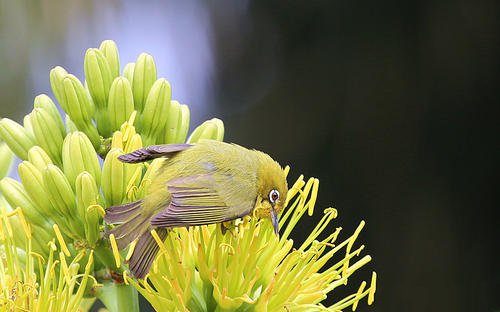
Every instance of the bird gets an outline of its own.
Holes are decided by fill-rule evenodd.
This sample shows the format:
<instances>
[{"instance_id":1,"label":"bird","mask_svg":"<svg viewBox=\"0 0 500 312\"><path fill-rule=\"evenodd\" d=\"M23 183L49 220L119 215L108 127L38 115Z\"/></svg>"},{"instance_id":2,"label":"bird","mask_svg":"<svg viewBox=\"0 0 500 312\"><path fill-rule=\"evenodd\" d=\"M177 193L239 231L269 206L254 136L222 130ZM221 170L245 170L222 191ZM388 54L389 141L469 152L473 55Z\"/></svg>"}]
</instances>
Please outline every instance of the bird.
<instances>
[{"instance_id":1,"label":"bird","mask_svg":"<svg viewBox=\"0 0 500 312\"><path fill-rule=\"evenodd\" d=\"M135 245L132 255L128 260L129 270L135 278L145 278L160 248L150 233L154 229L162 240L166 238L169 229L220 223L237 219L253 213L259 217L269 217L275 234L279 236L278 215L284 207L288 189L285 172L282 167L267 154L258 150L248 149L239 145L212 140L201 140L194 144L166 144L149 146L118 157L123 163L138 163L160 158L164 159L152 178L151 183L143 198L133 202L109 207L105 211L104 221L109 225L115 225L106 230L107 236L114 235L119 249L124 249L135 240Z\"/></svg>"}]
</instances>

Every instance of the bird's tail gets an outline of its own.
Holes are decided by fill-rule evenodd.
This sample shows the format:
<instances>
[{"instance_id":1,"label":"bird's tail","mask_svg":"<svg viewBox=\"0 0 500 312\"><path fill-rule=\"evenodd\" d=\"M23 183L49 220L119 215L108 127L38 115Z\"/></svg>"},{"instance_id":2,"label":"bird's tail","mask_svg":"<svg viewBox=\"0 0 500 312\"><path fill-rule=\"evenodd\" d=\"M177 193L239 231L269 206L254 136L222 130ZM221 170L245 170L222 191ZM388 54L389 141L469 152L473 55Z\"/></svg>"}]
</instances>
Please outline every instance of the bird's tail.
<instances>
[{"instance_id":1,"label":"bird's tail","mask_svg":"<svg viewBox=\"0 0 500 312\"><path fill-rule=\"evenodd\" d=\"M107 232L106 237L113 233L119 249L123 249L133 241L137 240L132 256L128 261L130 270L136 278L144 278L148 272L155 257L159 249L158 245L152 236L150 232L152 228L150 224L150 215L144 212L143 205L143 200L130 203L106 208L105 221L109 224L115 224L116 226ZM166 237L167 229L155 229L162 240Z\"/></svg>"}]
</instances>

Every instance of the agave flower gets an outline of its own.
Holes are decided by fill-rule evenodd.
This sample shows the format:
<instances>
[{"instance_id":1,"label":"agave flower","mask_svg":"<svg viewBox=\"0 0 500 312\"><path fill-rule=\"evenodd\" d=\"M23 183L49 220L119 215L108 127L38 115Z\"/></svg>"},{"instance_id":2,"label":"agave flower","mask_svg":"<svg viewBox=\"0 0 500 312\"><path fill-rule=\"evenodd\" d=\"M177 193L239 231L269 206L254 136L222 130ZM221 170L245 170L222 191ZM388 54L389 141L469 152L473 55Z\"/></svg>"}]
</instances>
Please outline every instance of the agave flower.
<instances>
[{"instance_id":1,"label":"agave flower","mask_svg":"<svg viewBox=\"0 0 500 312\"><path fill-rule=\"evenodd\" d=\"M170 230L164 242L154 231L152 233L160 247L160 254L149 273L144 280L138 281L125 275L124 280L133 285L158 311L168 307L173 311L337 311L351 306L354 311L360 299L368 295L368 303L372 304L376 287L376 272L372 273L370 286L366 289L366 282L362 282L357 292L328 307L320 303L337 287L346 285L350 276L372 259L368 255L356 260L365 246L354 247L355 241L364 225L363 221L352 235L339 244L335 244L341 228L337 229L322 239L318 239L337 215L337 210L333 208L325 209L323 217L299 248L293 248L293 241L288 237L306 211L313 213L319 181L311 177L306 183L301 175L287 195L288 206L280 220L280 226L284 231L278 239L270 223L256 218L248 217L236 221L230 234L223 234L219 225L212 225Z\"/></svg>"},{"instance_id":2,"label":"agave flower","mask_svg":"<svg viewBox=\"0 0 500 312\"><path fill-rule=\"evenodd\" d=\"M0 307L2 311L77 311L82 308L88 303L83 297L88 284L93 285L96 281L90 274L93 264L93 252L87 253L83 250L78 252L68 264L67 258L71 255L63 240L59 241L62 244L58 247L54 241L50 241L46 247L48 254L46 258L32 250L32 234L29 225L23 215L22 210L18 208L8 213L4 207L0 207L0 240L1 244L0 275L1 290L0 295ZM18 248L19 243L15 242L14 232L16 228L23 234L20 238L24 239L24 249ZM80 262L86 263L82 269Z\"/></svg>"},{"instance_id":3,"label":"agave flower","mask_svg":"<svg viewBox=\"0 0 500 312\"><path fill-rule=\"evenodd\" d=\"M139 311L137 291L141 292L158 310L273 310L286 308L296 310L340 310L350 306L355 309L360 299L367 296L370 304L373 300L376 276L374 272L369 287L363 282L357 292L327 308L320 303L336 287L347 284L349 276L371 260L369 256L356 260L364 246L354 248L354 242L364 224L342 243L335 245L340 228L321 239L337 212L332 208L326 209L324 217L301 246L295 246L289 235L306 211L312 214L318 189L318 180L299 178L288 194L289 205L281 217L282 234L278 240L267 222L251 216L232 222L231 230L223 235L217 225L170 230L164 242L153 232L161 251L146 279L136 280L129 276L126 262L134 248L119 252L112 234L108 240L103 234L108 226L103 220L106 208L141 199L145 194L162 160L130 165L119 162L118 156L151 144L195 143L202 139L222 140L224 135L223 122L215 118L202 123L188 136L190 113L188 107L171 98L171 87L167 80L158 77L152 56L143 53L121 70L117 47L113 41L103 41L99 49L88 49L84 61L85 79L84 83L61 67L54 68L49 75L56 100L67 115L62 118L55 103L46 94L35 97L33 111L24 118L23 126L7 118L0 119L0 138L21 161L18 167L20 181L7 177L0 180L0 191L5 200L2 216L2 247L6 255L2 264L2 301L12 305L12 289L23 286L23 304L25 309L73 310L79 306L83 309L82 296L99 298L110 311ZM57 285L51 282L51 278L58 278ZM0 152L7 149L0 142Z\"/></svg>"}]
</instances>

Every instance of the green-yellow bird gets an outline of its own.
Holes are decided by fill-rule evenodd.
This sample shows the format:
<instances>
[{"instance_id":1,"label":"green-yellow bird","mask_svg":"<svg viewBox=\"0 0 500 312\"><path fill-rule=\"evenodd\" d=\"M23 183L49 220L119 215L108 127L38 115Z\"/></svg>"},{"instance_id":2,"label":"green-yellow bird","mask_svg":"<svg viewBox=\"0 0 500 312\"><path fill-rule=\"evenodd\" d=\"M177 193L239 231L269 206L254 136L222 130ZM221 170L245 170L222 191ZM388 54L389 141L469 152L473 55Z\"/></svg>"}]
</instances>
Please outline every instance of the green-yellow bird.
<instances>
[{"instance_id":1,"label":"green-yellow bird","mask_svg":"<svg viewBox=\"0 0 500 312\"><path fill-rule=\"evenodd\" d=\"M142 162L160 157L166 158L154 177L145 197L138 201L106 209L105 222L118 225L108 232L114 234L119 248L123 249L137 238L135 249L129 261L129 268L136 278L142 278L146 275L159 249L150 232L154 227L162 239L166 237L167 229L217 223L233 220L244 216L257 209L259 216L269 216L277 236L278 234L278 214L284 206L288 189L285 175L282 167L268 155L259 151L247 149L238 145L209 140L203 140L195 144L173 144L150 146L118 157L121 161L129 163Z\"/></svg>"}]
</instances>

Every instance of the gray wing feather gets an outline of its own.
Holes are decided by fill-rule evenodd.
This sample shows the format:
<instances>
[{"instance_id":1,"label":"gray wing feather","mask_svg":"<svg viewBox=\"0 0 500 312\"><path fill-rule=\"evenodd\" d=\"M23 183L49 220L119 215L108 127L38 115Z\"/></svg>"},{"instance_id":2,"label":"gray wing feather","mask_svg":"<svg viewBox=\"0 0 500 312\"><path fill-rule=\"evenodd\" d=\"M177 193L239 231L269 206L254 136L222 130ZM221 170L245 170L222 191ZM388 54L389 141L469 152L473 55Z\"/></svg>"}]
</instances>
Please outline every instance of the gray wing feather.
<instances>
[{"instance_id":1,"label":"gray wing feather","mask_svg":"<svg viewBox=\"0 0 500 312\"><path fill-rule=\"evenodd\" d=\"M170 157L174 154L192 147L192 144L166 144L162 145L154 145L144 148L136 150L130 153L119 156L118 159L123 162L130 163L137 163L146 161L161 157Z\"/></svg>"},{"instance_id":2,"label":"gray wing feather","mask_svg":"<svg viewBox=\"0 0 500 312\"><path fill-rule=\"evenodd\" d=\"M168 191L171 195L171 202L166 208L151 219L151 225L161 227L176 227L200 225L218 223L239 218L251 212L255 204L255 196L246 196L242 199L241 194L245 192L245 187L231 176L225 175L218 176L217 180L212 174L200 174L191 176L172 179L167 184ZM231 188L239 186L239 190L236 194L220 187L228 184L221 180L232 183Z\"/></svg>"}]
</instances>

